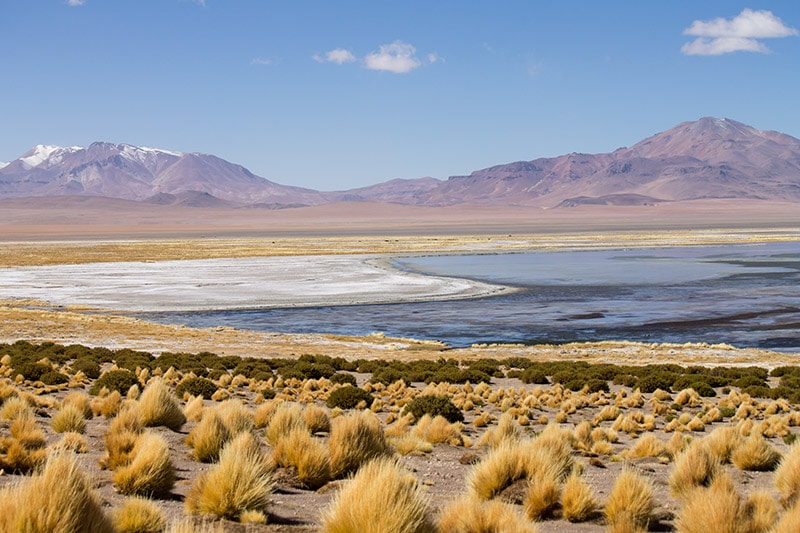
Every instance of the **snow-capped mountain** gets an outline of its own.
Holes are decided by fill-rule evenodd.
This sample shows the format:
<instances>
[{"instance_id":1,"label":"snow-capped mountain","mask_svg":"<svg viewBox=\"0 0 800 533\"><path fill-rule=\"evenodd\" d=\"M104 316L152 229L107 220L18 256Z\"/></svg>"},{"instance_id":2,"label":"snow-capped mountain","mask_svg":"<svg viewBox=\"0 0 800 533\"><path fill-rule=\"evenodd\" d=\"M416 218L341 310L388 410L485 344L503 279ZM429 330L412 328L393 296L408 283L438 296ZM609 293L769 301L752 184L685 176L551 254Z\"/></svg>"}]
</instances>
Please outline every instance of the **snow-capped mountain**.
<instances>
[{"instance_id":1,"label":"snow-capped mountain","mask_svg":"<svg viewBox=\"0 0 800 533\"><path fill-rule=\"evenodd\" d=\"M299 203L310 205L324 202L322 195L316 191L280 185L254 175L242 166L230 163L214 156L196 153L186 153L122 144L96 142L85 148L38 145L4 167L0 169L0 197L79 195L100 196L142 201L160 194L177 195L191 191L206 193L222 200L243 204L265 203L294 205Z\"/></svg>"},{"instance_id":2,"label":"snow-capped mountain","mask_svg":"<svg viewBox=\"0 0 800 533\"><path fill-rule=\"evenodd\" d=\"M709 117L683 123L628 147L603 154L573 154L498 165L444 181L432 178L393 180L347 191L322 192L277 184L255 175L243 167L209 155L97 142L87 148L73 147L38 146L0 169L0 198L70 195L101 196L157 203L205 206L218 205L260 205L270 207L285 207L347 201L373 201L425 206L442 206L462 204L511 205L547 207L589 204L634 205L712 198L751 199L800 202L800 140L778 132L758 130L734 120Z\"/></svg>"}]
</instances>

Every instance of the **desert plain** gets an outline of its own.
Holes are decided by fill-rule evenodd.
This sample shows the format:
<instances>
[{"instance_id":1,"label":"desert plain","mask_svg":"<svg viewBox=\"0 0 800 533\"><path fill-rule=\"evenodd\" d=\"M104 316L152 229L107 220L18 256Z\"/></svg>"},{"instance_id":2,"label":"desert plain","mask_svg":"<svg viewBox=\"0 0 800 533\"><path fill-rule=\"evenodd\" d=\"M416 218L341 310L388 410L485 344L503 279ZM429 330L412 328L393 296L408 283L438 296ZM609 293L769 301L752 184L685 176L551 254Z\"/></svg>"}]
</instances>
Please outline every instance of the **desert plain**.
<instances>
[{"instance_id":1,"label":"desert plain","mask_svg":"<svg viewBox=\"0 0 800 533\"><path fill-rule=\"evenodd\" d=\"M324 362L340 359L336 372L350 375L373 399L363 412L375 415L386 438L385 454L398 458L419 486L431 524L438 522L440 531L515 531L518 526L459 530L443 521L454 501L467 495L475 513L489 516L488 502L502 501L501 514L519 516L526 527L540 531L690 531L687 502L710 501L722 493L736 521L749 524L743 531L765 531L795 515L795 495L775 480L781 457L791 458L799 418L793 398L757 396L744 379L750 366L768 389L778 389L785 374L775 369L797 365L797 354L709 344L678 345L613 342L558 345L480 345L456 349L434 341L387 337L378 333L365 337L247 331L223 327L200 329L151 323L75 300L33 290L28 294L4 294L0 307L0 341L76 345L150 353L211 353L241 362L252 359ZM139 262L157 267L162 262L279 258L303 269L301 258L325 257L332 277L354 275L348 268L393 256L450 253L509 253L526 250L564 250L800 241L800 215L791 204L707 201L620 208L597 206L553 210L473 207L435 209L369 204L338 205L274 211L253 209L221 210L136 205L82 198L63 202L0 202L0 281L15 269ZM269 441L271 417L293 403L308 411L310 405L323 411L329 427L307 429L314 444L328 450L336 421L360 410L326 406L332 392L343 387L328 377L285 377L274 363L268 375L206 371L216 388L215 398L197 399L174 391L198 371L140 363L130 368L139 381L136 390L122 395L118 409L103 409L110 392L88 395L83 449L77 458L102 511L111 516L127 502L113 468L100 466L108 454L108 431L116 413L141 409L140 401L149 384L166 383L187 421L172 428L157 425L139 432L159 435L167 444L177 480L167 492L151 499L173 529L188 516L193 527L238 531L318 531L340 492L357 483L342 475L313 488L298 479L297 466L276 454L280 437ZM199 478L216 464L197 460L195 449L185 442L204 417L234 400L243 406L275 485L249 525L236 514L220 520L212 514L188 512L185 500ZM726 381L705 379L714 394L671 383L637 393L637 379L608 377L600 388L567 386L550 373L542 383L525 382L520 361L591 368L673 365L708 369L704 375L737 376ZM4 405L13 397L23 398L30 407L42 448L56 447L63 437L51 427L68 394L87 394L95 379L75 372L72 358L43 361L69 380L52 386L17 374L11 356L3 361ZM477 496L475 472L509 448L533 446L541 434L556 441L570 464L555 484L553 502L537 515L528 503L543 480L533 471L510 473L487 495ZM467 370L489 360L491 383L381 382L367 361L411 364L421 361ZM644 522L616 521L604 512L622 472L635 472L654 492ZM730 450L696 487L676 488L672 476L686 451L719 438L727 430ZM434 436L418 418L406 418L403 408L413 399L425 395L447 396L464 415L464 421L446 426L444 438ZM564 485L574 475L590 490L596 505L580 522L565 518ZM397 293L399 299L480 296L495 289L473 285L446 290L441 283ZM311 305L323 290L319 284L296 288L276 305ZM749 445L772 460L754 470L731 457ZM15 490L31 473L11 467L0 478L0 484ZM15 419L10 413L0 425L6 463ZM353 303L348 292L323 298L321 303ZM377 290L354 303L375 302L385 291ZM117 360L101 361L103 372L119 367ZM377 287L397 279L376 277Z\"/></svg>"}]
</instances>

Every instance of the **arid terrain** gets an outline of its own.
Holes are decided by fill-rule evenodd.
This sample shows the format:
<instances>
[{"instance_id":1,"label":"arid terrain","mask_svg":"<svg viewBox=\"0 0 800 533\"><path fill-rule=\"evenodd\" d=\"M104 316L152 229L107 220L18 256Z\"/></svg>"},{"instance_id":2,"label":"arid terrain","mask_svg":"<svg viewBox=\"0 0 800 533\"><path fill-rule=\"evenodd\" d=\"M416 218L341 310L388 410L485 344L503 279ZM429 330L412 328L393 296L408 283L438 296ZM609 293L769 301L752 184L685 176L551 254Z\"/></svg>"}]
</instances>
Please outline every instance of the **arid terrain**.
<instances>
[{"instance_id":1,"label":"arid terrain","mask_svg":"<svg viewBox=\"0 0 800 533\"><path fill-rule=\"evenodd\" d=\"M0 457L6 466L0 483L8 487L25 486L29 462L37 463L63 436L52 428L68 397L85 404L83 433L70 445L82 449L77 459L103 512L110 517L130 499L119 471L136 462L132 447L119 466L109 467L109 431L120 409L144 413L143 391L163 385L187 421L173 425L134 426L131 445L145 434L165 441L174 471L174 485L157 496L145 490L170 527L190 516L197 531L213 526L227 531L334 531L321 513L332 510L337 493L358 483L339 473L311 483L299 481L298 458L290 459L269 427L278 411L296 403L295 414L311 411L330 425L305 429L301 440L330 462L338 419L349 420L361 410L326 406L331 394L344 386L328 372L301 374L325 364L371 396L365 412L376 415L387 453L409 469L419 487L429 525L437 522L439 531L474 531L453 525L455 499L466 496L472 512L507 516L499 531L520 531L522 526L540 531L667 530L695 531L685 525L706 511L685 506L688 501L710 501L722 494L735 509L730 519L749 524L747 531L762 531L795 515L794 495L775 478L781 455L790 456L797 429L796 398L790 395L797 354L705 344L673 345L614 342L557 345L478 345L457 350L437 342L391 338L378 334L367 337L252 332L221 327L202 329L161 325L81 307L58 307L40 299L15 298L0 304L0 342L4 342L2 447ZM192 209L171 208L170 218L156 220L166 212L152 207L114 217L108 204L83 211L73 205L60 211L18 206L2 211L1 267L216 258L357 254L376 255L519 251L786 241L798 241L798 215L791 210L751 203L739 211L710 201L698 212L682 206L634 207L621 211L594 206L557 211L438 209L387 206L347 214L342 206L307 208L305 218L293 210L250 212L234 210L193 220ZM220 521L188 500L197 480L217 463L199 461L191 435L206 413L235 409L260 444L261 456L275 486L258 509L230 514ZM134 391L125 389L115 408L109 391L89 391L96 380L77 370L75 355L88 349L103 371L129 368L138 381ZM614 484L633 471L654 494L633 523L613 514ZM442 395L455 404L465 420L454 424L404 416L404 408L413 398ZM536 467L511 466L519 454L537 445L554 441L565 470L548 485ZM689 449L717 450L721 438L729 451L715 458L700 483L677 477ZM213 381L214 395L200 402L176 387L199 375ZM465 372L480 369L491 383L483 385L478 374L421 378L407 372L421 361L432 369ZM40 364L68 379L62 384L46 385L38 378L26 378L23 363ZM580 518L574 518L569 496L576 486L587 487L594 505ZM491 490L476 480L493 460L504 464ZM23 434L21 426L32 432L21 461L13 443ZM167 360L139 354L197 354L162 367ZM767 462L756 467L741 458L751 451ZM33 422L17 422L17 411L27 405ZM536 381L522 374L535 365L545 365ZM54 348L51 342L89 347ZM46 343L38 350L17 342ZM22 398L25 403L7 408L12 398ZM200 366L185 362L208 356ZM387 374L375 373L382 366L395 369ZM549 496L535 492L549 485Z\"/></svg>"}]
</instances>

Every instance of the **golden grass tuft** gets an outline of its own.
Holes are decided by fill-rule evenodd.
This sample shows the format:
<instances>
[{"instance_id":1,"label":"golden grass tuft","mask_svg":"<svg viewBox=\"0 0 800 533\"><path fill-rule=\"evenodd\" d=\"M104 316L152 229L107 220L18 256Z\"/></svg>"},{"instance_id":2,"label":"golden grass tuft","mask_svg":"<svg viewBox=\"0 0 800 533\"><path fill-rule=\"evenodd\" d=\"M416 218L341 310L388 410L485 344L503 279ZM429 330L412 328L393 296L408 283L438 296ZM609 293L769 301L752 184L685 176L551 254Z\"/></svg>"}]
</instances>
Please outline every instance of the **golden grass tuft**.
<instances>
[{"instance_id":1,"label":"golden grass tuft","mask_svg":"<svg viewBox=\"0 0 800 533\"><path fill-rule=\"evenodd\" d=\"M54 449L66 452L83 453L87 453L89 450L88 442L85 436L79 433L71 432L65 432L62 437L61 440L53 445Z\"/></svg>"},{"instance_id":2,"label":"golden grass tuft","mask_svg":"<svg viewBox=\"0 0 800 533\"><path fill-rule=\"evenodd\" d=\"M216 409L206 409L200 422L191 430L186 439L186 444L192 448L192 454L199 462L211 462L217 460L223 447L230 437L228 431Z\"/></svg>"},{"instance_id":3,"label":"golden grass tuft","mask_svg":"<svg viewBox=\"0 0 800 533\"><path fill-rule=\"evenodd\" d=\"M312 404L310 404L305 407L303 415L306 426L311 433L329 432L331 425L330 416L328 412L325 408Z\"/></svg>"},{"instance_id":4,"label":"golden grass tuft","mask_svg":"<svg viewBox=\"0 0 800 533\"><path fill-rule=\"evenodd\" d=\"M653 487L649 481L632 470L626 468L616 479L604 509L604 513L609 524L614 527L621 528L628 527L632 530L639 529L647 530L655 504Z\"/></svg>"},{"instance_id":5,"label":"golden grass tuft","mask_svg":"<svg viewBox=\"0 0 800 533\"><path fill-rule=\"evenodd\" d=\"M74 391L65 396L62 402L62 410L64 406L71 405L78 407L83 413L84 418L89 419L93 417L93 412L91 404L91 399L89 395L80 391Z\"/></svg>"},{"instance_id":6,"label":"golden grass tuft","mask_svg":"<svg viewBox=\"0 0 800 533\"><path fill-rule=\"evenodd\" d=\"M663 461L667 462L671 459L671 455L668 450L665 442L658 439L655 435L648 433L638 438L632 447L622 453L622 456L628 458L642 458L646 457L653 458L657 458Z\"/></svg>"},{"instance_id":7,"label":"golden grass tuft","mask_svg":"<svg viewBox=\"0 0 800 533\"><path fill-rule=\"evenodd\" d=\"M778 465L782 457L779 451L774 448L762 435L754 432L746 439L744 443L734 450L731 456L731 460L736 467L742 470L753 471L770 471L775 469Z\"/></svg>"},{"instance_id":8,"label":"golden grass tuft","mask_svg":"<svg viewBox=\"0 0 800 533\"><path fill-rule=\"evenodd\" d=\"M765 491L757 491L750 494L744 505L744 515L749 527L748 533L765 533L771 530L778 518L778 508L776 503L771 494Z\"/></svg>"},{"instance_id":9,"label":"golden grass tuft","mask_svg":"<svg viewBox=\"0 0 800 533\"><path fill-rule=\"evenodd\" d=\"M43 448L46 443L46 438L44 433L35 420L32 414L25 413L19 416L11 422L10 431L11 437L15 439L24 447L29 450Z\"/></svg>"},{"instance_id":10,"label":"golden grass tuft","mask_svg":"<svg viewBox=\"0 0 800 533\"><path fill-rule=\"evenodd\" d=\"M177 398L163 379L155 377L146 387L138 400L141 422L146 427L165 426L175 431L179 430L186 421L185 415Z\"/></svg>"},{"instance_id":11,"label":"golden grass tuft","mask_svg":"<svg viewBox=\"0 0 800 533\"><path fill-rule=\"evenodd\" d=\"M428 502L425 490L411 473L391 458L381 457L364 464L352 479L338 494L322 516L322 531L326 533L350 533L358 531L390 532L397 533L426 533L435 531L428 514Z\"/></svg>"},{"instance_id":12,"label":"golden grass tuft","mask_svg":"<svg viewBox=\"0 0 800 533\"><path fill-rule=\"evenodd\" d=\"M0 420L12 421L26 414L32 416L34 415L32 407L26 400L18 396L12 396L2 403L2 407L0 409Z\"/></svg>"},{"instance_id":13,"label":"golden grass tuft","mask_svg":"<svg viewBox=\"0 0 800 533\"><path fill-rule=\"evenodd\" d=\"M242 432L248 432L254 429L253 413L243 405L239 399L231 399L221 402L216 408L223 423L232 437Z\"/></svg>"},{"instance_id":14,"label":"golden grass tuft","mask_svg":"<svg viewBox=\"0 0 800 533\"><path fill-rule=\"evenodd\" d=\"M504 532L527 533L536 533L536 526L519 513L514 505L495 500L485 501L468 496L464 496L449 503L440 513L437 521L439 533L497 533Z\"/></svg>"},{"instance_id":15,"label":"golden grass tuft","mask_svg":"<svg viewBox=\"0 0 800 533\"><path fill-rule=\"evenodd\" d=\"M326 484L331 478L330 460L327 448L324 444L309 434L305 428L296 428L278 441L273 448L273 459L277 465L286 467L290 466L296 469L299 480L307 487L311 489L316 489Z\"/></svg>"},{"instance_id":16,"label":"golden grass tuft","mask_svg":"<svg viewBox=\"0 0 800 533\"><path fill-rule=\"evenodd\" d=\"M262 454L259 443L250 432L242 432L226 445L221 452L219 462L215 467L198 477L186 497L185 504L187 512L191 514L209 514L236 521L245 511L263 511L267 504L267 499L273 488L269 462Z\"/></svg>"},{"instance_id":17,"label":"golden grass tuft","mask_svg":"<svg viewBox=\"0 0 800 533\"><path fill-rule=\"evenodd\" d=\"M670 474L668 483L671 495L676 498L683 498L697 487L708 487L722 471L721 463L702 441L696 442L678 457Z\"/></svg>"},{"instance_id":18,"label":"golden grass tuft","mask_svg":"<svg viewBox=\"0 0 800 533\"><path fill-rule=\"evenodd\" d=\"M411 434L406 434L399 437L393 437L389 439L390 444L399 455L404 456L411 454L430 453L433 451L433 445L430 443Z\"/></svg>"},{"instance_id":19,"label":"golden grass tuft","mask_svg":"<svg viewBox=\"0 0 800 533\"><path fill-rule=\"evenodd\" d=\"M114 525L119 533L159 533L163 532L166 526L166 520L164 514L155 503L147 499L139 497L130 497L125 500L122 507L114 511L112 515Z\"/></svg>"},{"instance_id":20,"label":"golden grass tuft","mask_svg":"<svg viewBox=\"0 0 800 533\"><path fill-rule=\"evenodd\" d=\"M93 402L93 412L99 414L108 419L116 416L122 407L123 403L121 394L115 390L104 397L96 398ZM94 407L95 402L97 402L97 408Z\"/></svg>"},{"instance_id":21,"label":"golden grass tuft","mask_svg":"<svg viewBox=\"0 0 800 533\"><path fill-rule=\"evenodd\" d=\"M373 459L391 454L391 449L384 436L380 420L375 414L369 411L358 410L333 419L328 444L332 477L337 478L355 472L363 464Z\"/></svg>"},{"instance_id":22,"label":"golden grass tuft","mask_svg":"<svg viewBox=\"0 0 800 533\"><path fill-rule=\"evenodd\" d=\"M187 518L180 521L173 522L166 531L166 533L226 533L224 525L219 522L208 522L198 523L191 518Z\"/></svg>"},{"instance_id":23,"label":"golden grass tuft","mask_svg":"<svg viewBox=\"0 0 800 533\"><path fill-rule=\"evenodd\" d=\"M114 470L119 467L128 464L132 458L132 452L137 439L142 430L138 409L127 408L120 410L116 417L112 419L107 432L104 436L104 441L106 449L106 455L100 462L101 468Z\"/></svg>"},{"instance_id":24,"label":"golden grass tuft","mask_svg":"<svg viewBox=\"0 0 800 533\"><path fill-rule=\"evenodd\" d=\"M490 499L517 480L524 478L526 474L522 457L524 453L523 447L519 443L507 441L494 449L473 467L467 478L468 490L475 499L482 500Z\"/></svg>"},{"instance_id":25,"label":"golden grass tuft","mask_svg":"<svg viewBox=\"0 0 800 533\"><path fill-rule=\"evenodd\" d=\"M677 530L683 533L708 533L712 531L716 533L743 533L752 531L748 526L748 518L741 500L729 476L727 474L717 476L710 486L695 489L689 493L677 518Z\"/></svg>"},{"instance_id":26,"label":"golden grass tuft","mask_svg":"<svg viewBox=\"0 0 800 533\"><path fill-rule=\"evenodd\" d=\"M175 470L171 460L168 444L164 438L154 433L143 433L137 438L132 453L132 459L129 464L119 467L114 474L114 482L122 494L131 495L142 495L152 497L163 497L169 495L175 482Z\"/></svg>"},{"instance_id":27,"label":"golden grass tuft","mask_svg":"<svg viewBox=\"0 0 800 533\"><path fill-rule=\"evenodd\" d=\"M530 480L524 496L523 504L525 514L530 520L537 521L551 516L558 504L561 495L560 472L557 465L551 465L550 467L538 471Z\"/></svg>"},{"instance_id":28,"label":"golden grass tuft","mask_svg":"<svg viewBox=\"0 0 800 533\"><path fill-rule=\"evenodd\" d=\"M432 444L447 443L457 446L462 444L462 439L460 425L451 423L441 416L432 417L426 413L419 420L411 431L411 434Z\"/></svg>"},{"instance_id":29,"label":"golden grass tuft","mask_svg":"<svg viewBox=\"0 0 800 533\"><path fill-rule=\"evenodd\" d=\"M57 433L64 433L68 432L83 433L87 423L84 410L80 406L73 404L64 404L60 410L55 414L51 420L51 428Z\"/></svg>"},{"instance_id":30,"label":"golden grass tuft","mask_svg":"<svg viewBox=\"0 0 800 533\"><path fill-rule=\"evenodd\" d=\"M99 501L92 491L89 483L85 478L78 463L72 454L54 453L48 459L41 473L23 480L20 484L0 490L0 531L14 532L41 533L90 531L94 533L114 533L114 527L103 511Z\"/></svg>"},{"instance_id":31,"label":"golden grass tuft","mask_svg":"<svg viewBox=\"0 0 800 533\"><path fill-rule=\"evenodd\" d=\"M710 452L717 457L721 463L726 464L730 462L733 451L743 444L744 440L737 427L727 426L714 429L710 434L703 439L703 442Z\"/></svg>"},{"instance_id":32,"label":"golden grass tuft","mask_svg":"<svg viewBox=\"0 0 800 533\"><path fill-rule=\"evenodd\" d=\"M785 511L771 531L771 533L797 533L800 529L800 505L796 501L789 509Z\"/></svg>"},{"instance_id":33,"label":"golden grass tuft","mask_svg":"<svg viewBox=\"0 0 800 533\"><path fill-rule=\"evenodd\" d=\"M286 437L293 429L300 428L307 429L303 415L303 409L299 404L293 403L286 403L278 406L271 418L265 432L265 436L267 443L274 446L280 439Z\"/></svg>"},{"instance_id":34,"label":"golden grass tuft","mask_svg":"<svg viewBox=\"0 0 800 533\"><path fill-rule=\"evenodd\" d=\"M204 405L204 398L200 395L189 398L183 409L184 416L186 417L187 421L198 422L201 420L206 408Z\"/></svg>"},{"instance_id":35,"label":"golden grass tuft","mask_svg":"<svg viewBox=\"0 0 800 533\"><path fill-rule=\"evenodd\" d=\"M590 487L576 474L572 474L565 482L561 493L561 502L563 518L570 522L583 522L592 518L597 511L599 506L594 493Z\"/></svg>"},{"instance_id":36,"label":"golden grass tuft","mask_svg":"<svg viewBox=\"0 0 800 533\"><path fill-rule=\"evenodd\" d=\"M800 443L795 443L783 458L780 463L775 473L774 480L775 487L780 491L783 496L785 502L789 505L793 504L797 501L800 494Z\"/></svg>"}]
</instances>

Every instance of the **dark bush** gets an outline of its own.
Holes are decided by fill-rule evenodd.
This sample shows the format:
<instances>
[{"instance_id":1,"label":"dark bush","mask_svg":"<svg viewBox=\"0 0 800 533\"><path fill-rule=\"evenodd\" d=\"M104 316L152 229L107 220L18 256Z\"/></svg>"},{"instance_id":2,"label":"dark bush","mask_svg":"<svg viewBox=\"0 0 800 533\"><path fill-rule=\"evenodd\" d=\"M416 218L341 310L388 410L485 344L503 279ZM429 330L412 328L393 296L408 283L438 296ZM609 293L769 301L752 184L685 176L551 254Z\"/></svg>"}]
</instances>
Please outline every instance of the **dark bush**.
<instances>
[{"instance_id":1,"label":"dark bush","mask_svg":"<svg viewBox=\"0 0 800 533\"><path fill-rule=\"evenodd\" d=\"M262 372L257 372L251 376L251 381L267 381L275 377L273 373L271 372L261 371Z\"/></svg>"},{"instance_id":2,"label":"dark bush","mask_svg":"<svg viewBox=\"0 0 800 533\"><path fill-rule=\"evenodd\" d=\"M433 417L438 416L442 416L450 422L462 422L464 419L463 413L454 405L450 399L444 396L423 395L416 398L406 405L404 412L412 414L416 419L420 419L423 415L427 414Z\"/></svg>"},{"instance_id":3,"label":"dark bush","mask_svg":"<svg viewBox=\"0 0 800 533\"><path fill-rule=\"evenodd\" d=\"M70 367L74 374L80 371L90 379L97 379L100 375L100 365L92 359L86 358L79 358L72 362Z\"/></svg>"},{"instance_id":4,"label":"dark bush","mask_svg":"<svg viewBox=\"0 0 800 533\"><path fill-rule=\"evenodd\" d=\"M532 366L533 362L529 359L524 357L514 356L516 357L509 357L501 361L507 368L514 368L524 370Z\"/></svg>"},{"instance_id":5,"label":"dark bush","mask_svg":"<svg viewBox=\"0 0 800 533\"><path fill-rule=\"evenodd\" d=\"M794 375L785 375L780 378L779 387L793 388L800 391L800 376Z\"/></svg>"},{"instance_id":6,"label":"dark bush","mask_svg":"<svg viewBox=\"0 0 800 533\"><path fill-rule=\"evenodd\" d=\"M374 399L372 395L363 389L351 385L347 385L331 392L325 404L330 408L353 409L363 400L369 408Z\"/></svg>"},{"instance_id":7,"label":"dark bush","mask_svg":"<svg viewBox=\"0 0 800 533\"><path fill-rule=\"evenodd\" d=\"M752 397L757 398L772 398L773 394L772 390L768 387L764 386L753 385L742 389L742 393L748 394Z\"/></svg>"},{"instance_id":8,"label":"dark bush","mask_svg":"<svg viewBox=\"0 0 800 533\"><path fill-rule=\"evenodd\" d=\"M21 374L25 379L33 381L39 381L44 374L52 371L52 368L48 365L42 363L24 362L14 366L13 369L14 374Z\"/></svg>"},{"instance_id":9,"label":"dark bush","mask_svg":"<svg viewBox=\"0 0 800 533\"><path fill-rule=\"evenodd\" d=\"M356 379L352 374L345 372L338 372L330 377L330 381L335 384L348 384L354 386L358 385Z\"/></svg>"},{"instance_id":10,"label":"dark bush","mask_svg":"<svg viewBox=\"0 0 800 533\"><path fill-rule=\"evenodd\" d=\"M623 386L628 387L634 387L636 384L639 378L632 374L618 374L614 377L613 382L614 384Z\"/></svg>"},{"instance_id":11,"label":"dark bush","mask_svg":"<svg viewBox=\"0 0 800 533\"><path fill-rule=\"evenodd\" d=\"M742 389L752 386L757 386L766 387L767 385L765 381L755 376L751 375L746 375L732 382L731 385L738 387Z\"/></svg>"},{"instance_id":12,"label":"dark bush","mask_svg":"<svg viewBox=\"0 0 800 533\"><path fill-rule=\"evenodd\" d=\"M689 387L693 389L702 397L712 397L716 396L716 392L714 388L710 385L704 381L698 381L691 383Z\"/></svg>"},{"instance_id":13,"label":"dark bush","mask_svg":"<svg viewBox=\"0 0 800 533\"><path fill-rule=\"evenodd\" d=\"M206 399L211 399L211 397L218 389L217 385L212 381L206 378L200 377L189 377L180 382L176 388L176 394L178 398L182 398L187 393L194 396L201 396Z\"/></svg>"},{"instance_id":14,"label":"dark bush","mask_svg":"<svg viewBox=\"0 0 800 533\"><path fill-rule=\"evenodd\" d=\"M399 380L403 380L409 383L406 376L405 372L399 370L391 367L385 367L374 372L369 381L373 383L381 383L385 385L388 385Z\"/></svg>"},{"instance_id":15,"label":"dark bush","mask_svg":"<svg viewBox=\"0 0 800 533\"><path fill-rule=\"evenodd\" d=\"M638 380L635 386L637 388L643 393L651 393L658 389L661 389L667 392L671 392L671 387L675 379L675 374L664 372L662 373L653 373L645 375Z\"/></svg>"},{"instance_id":16,"label":"dark bush","mask_svg":"<svg viewBox=\"0 0 800 533\"><path fill-rule=\"evenodd\" d=\"M136 375L131 371L123 369L107 371L97 379L89 390L90 394L97 395L104 387L111 391L117 391L124 396L133 385L139 385Z\"/></svg>"},{"instance_id":17,"label":"dark bush","mask_svg":"<svg viewBox=\"0 0 800 533\"><path fill-rule=\"evenodd\" d=\"M520 377L521 381L526 384L548 384L549 382L546 374L541 369L534 367L529 367L523 371Z\"/></svg>"},{"instance_id":18,"label":"dark bush","mask_svg":"<svg viewBox=\"0 0 800 533\"><path fill-rule=\"evenodd\" d=\"M151 353L136 351L128 349L122 349L114 352L114 360L119 368L134 371L138 368L150 368L150 364L155 358Z\"/></svg>"},{"instance_id":19,"label":"dark bush","mask_svg":"<svg viewBox=\"0 0 800 533\"><path fill-rule=\"evenodd\" d=\"M607 381L602 379L596 379L591 379L586 382L585 385L588 389L588 393L603 392L611 392Z\"/></svg>"},{"instance_id":20,"label":"dark bush","mask_svg":"<svg viewBox=\"0 0 800 533\"><path fill-rule=\"evenodd\" d=\"M57 385L67 383L69 382L69 377L62 373L54 371L50 371L45 373L41 376L39 380L46 385Z\"/></svg>"},{"instance_id":21,"label":"dark bush","mask_svg":"<svg viewBox=\"0 0 800 533\"><path fill-rule=\"evenodd\" d=\"M800 366L780 366L773 369L769 374L773 377L782 377L788 375L800 376Z\"/></svg>"}]
</instances>

